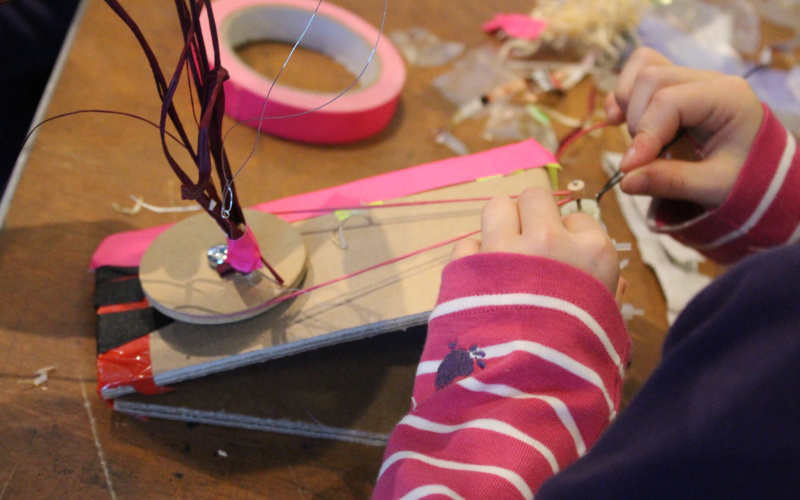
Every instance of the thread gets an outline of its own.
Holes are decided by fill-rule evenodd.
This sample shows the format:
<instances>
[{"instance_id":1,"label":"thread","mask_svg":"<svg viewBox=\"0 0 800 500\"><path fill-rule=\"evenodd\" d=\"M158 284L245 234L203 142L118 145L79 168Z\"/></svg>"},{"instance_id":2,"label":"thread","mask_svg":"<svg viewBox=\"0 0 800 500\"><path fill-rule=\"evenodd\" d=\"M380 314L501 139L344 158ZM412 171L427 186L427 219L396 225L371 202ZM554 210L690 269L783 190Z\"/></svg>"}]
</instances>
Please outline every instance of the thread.
<instances>
[{"instance_id":1,"label":"thread","mask_svg":"<svg viewBox=\"0 0 800 500\"><path fill-rule=\"evenodd\" d=\"M483 202L489 201L492 197L478 197L476 198L468 198L418 201L414 202L403 202L345 206L334 206L289 210L269 211L274 215L289 215L311 213L330 213L353 210L365 210L385 208L395 208L454 203ZM200 206L162 207L146 203L142 199L132 195L131 198L137 203L131 208L125 208L115 204L115 210L131 215L138 213L143 208L158 213L193 211L201 210ZM566 190L552 191L553 197L570 196L570 191ZM571 200L567 199L556 203L560 205ZM511 199L516 199L518 195L511 195Z\"/></svg>"},{"instance_id":2,"label":"thread","mask_svg":"<svg viewBox=\"0 0 800 500\"><path fill-rule=\"evenodd\" d=\"M286 301L322 288L368 272L415 256L420 254L455 242L475 235L480 233L481 229L437 243L388 260L349 274L335 278L331 280L286 294L275 298L266 303L267 307Z\"/></svg>"},{"instance_id":3,"label":"thread","mask_svg":"<svg viewBox=\"0 0 800 500\"><path fill-rule=\"evenodd\" d=\"M401 261L475 235L481 233L481 230L476 230L411 252L368 267L307 288L296 290L271 300L266 304L269 306L283 302L314 291L319 289L394 263ZM385 208L393 206L404 206L462 202L466 201L487 200L491 198L474 198L470 199L438 200L423 202L414 202L365 206L354 207L356 208ZM555 191L553 196L565 196L570 194L569 191ZM555 203L559 206L572 201L570 197ZM331 211L331 207L324 209L309 209L313 211L320 210ZM300 211L286 211L290 213L302 212ZM348 208L340 208L340 210L348 210ZM517 198L517 196L512 196L512 198Z\"/></svg>"}]
</instances>

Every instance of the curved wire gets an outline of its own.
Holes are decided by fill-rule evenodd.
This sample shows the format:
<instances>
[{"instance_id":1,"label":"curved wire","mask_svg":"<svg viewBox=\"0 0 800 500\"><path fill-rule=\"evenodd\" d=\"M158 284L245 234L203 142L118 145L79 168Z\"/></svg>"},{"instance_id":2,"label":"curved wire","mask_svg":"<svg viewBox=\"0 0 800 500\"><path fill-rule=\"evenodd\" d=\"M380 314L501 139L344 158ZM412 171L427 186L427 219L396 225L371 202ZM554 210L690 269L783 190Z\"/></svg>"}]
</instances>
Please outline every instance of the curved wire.
<instances>
[{"instance_id":1,"label":"curved wire","mask_svg":"<svg viewBox=\"0 0 800 500\"><path fill-rule=\"evenodd\" d=\"M377 36L365 64L359 73L349 85L328 101L312 109L290 115L272 116L264 116L271 93L273 89L295 51L308 31L320 8L323 0L319 0L309 20L300 36L295 43L279 71L271 83L262 105L260 116L240 121L233 125L225 134L223 138L223 147L228 134L241 125L250 121L259 120L255 141L248 155L230 179L222 179L225 183L223 190L223 206L222 210L223 216L227 216L232 206L232 190L231 185L254 155L257 148L262 131L262 122L266 119L282 119L298 117L315 112L329 105L341 97L356 85L360 81L373 59L383 34L388 6L388 0L383 0L383 9L381 21Z\"/></svg>"}]
</instances>

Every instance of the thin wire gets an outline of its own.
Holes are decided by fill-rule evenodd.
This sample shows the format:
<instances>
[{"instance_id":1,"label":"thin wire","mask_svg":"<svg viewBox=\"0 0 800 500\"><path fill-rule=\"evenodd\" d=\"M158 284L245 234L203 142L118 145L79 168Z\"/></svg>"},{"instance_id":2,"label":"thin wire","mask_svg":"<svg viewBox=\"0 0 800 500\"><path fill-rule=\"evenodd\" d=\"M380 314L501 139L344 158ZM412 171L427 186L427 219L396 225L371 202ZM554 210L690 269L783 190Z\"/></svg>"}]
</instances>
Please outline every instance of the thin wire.
<instances>
[{"instance_id":1,"label":"thin wire","mask_svg":"<svg viewBox=\"0 0 800 500\"><path fill-rule=\"evenodd\" d=\"M599 202L601 198L604 194L610 190L621 181L625 174L618 169L603 187L595 196L595 201Z\"/></svg>"},{"instance_id":2,"label":"thin wire","mask_svg":"<svg viewBox=\"0 0 800 500\"><path fill-rule=\"evenodd\" d=\"M55 120L75 115L89 113L117 115L138 120L154 127L160 130L160 126L151 120L134 114L122 111L97 109L86 109L63 113L53 116L47 118L38 123L31 128L23 140L23 145L27 142L36 130L47 123ZM182 147L186 147L184 143L177 137L168 131L164 133Z\"/></svg>"},{"instance_id":3,"label":"thin wire","mask_svg":"<svg viewBox=\"0 0 800 500\"><path fill-rule=\"evenodd\" d=\"M769 67L768 64L757 64L748 69L742 76L742 78L747 79L748 79L753 75L760 71Z\"/></svg>"},{"instance_id":4,"label":"thin wire","mask_svg":"<svg viewBox=\"0 0 800 500\"><path fill-rule=\"evenodd\" d=\"M230 180L225 177L225 185L223 189L223 198L222 217L227 218L232 208L233 200L232 189L231 185L241 171L254 155L260 138L262 127L262 120L259 120L255 140L251 149L248 155L239 167ZM321 6L323 0L319 0L308 22L287 56L276 76L272 81L263 102L260 116L265 113L267 104L270 96L273 89L296 50L307 33ZM230 128L226 133L222 140L223 147L229 133L244 122L240 121Z\"/></svg>"},{"instance_id":5,"label":"thin wire","mask_svg":"<svg viewBox=\"0 0 800 500\"><path fill-rule=\"evenodd\" d=\"M240 121L232 126L223 137L223 147L228 134L241 124L255 120L260 120L257 129L256 138L249 154L236 171L230 180L224 178L225 184L223 191L223 217L232 207L232 183L255 154L261 133L263 120L268 119L282 119L298 117L315 112L329 105L341 97L357 84L361 79L371 63L377 50L378 45L383 35L388 7L388 0L384 0L382 16L378 34L365 64L359 73L350 84L330 100L312 109L298 113L279 116L264 116L271 93L273 89L295 51L308 31L323 1L319 0L313 13L302 33L294 45L278 73L271 83L262 105L260 116Z\"/></svg>"}]
</instances>

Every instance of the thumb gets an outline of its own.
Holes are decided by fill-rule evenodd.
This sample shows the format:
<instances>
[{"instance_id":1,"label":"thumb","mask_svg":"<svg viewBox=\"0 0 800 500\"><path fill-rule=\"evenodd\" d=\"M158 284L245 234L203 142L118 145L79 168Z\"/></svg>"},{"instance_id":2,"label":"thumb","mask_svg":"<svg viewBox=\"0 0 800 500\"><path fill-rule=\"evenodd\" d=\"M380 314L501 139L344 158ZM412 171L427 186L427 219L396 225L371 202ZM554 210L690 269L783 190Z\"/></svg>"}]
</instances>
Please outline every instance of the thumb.
<instances>
[{"instance_id":1,"label":"thumb","mask_svg":"<svg viewBox=\"0 0 800 500\"><path fill-rule=\"evenodd\" d=\"M627 282L624 278L620 277L618 281L617 289L615 293L615 300L619 308L622 308L624 294L627 288Z\"/></svg>"},{"instance_id":2,"label":"thumb","mask_svg":"<svg viewBox=\"0 0 800 500\"><path fill-rule=\"evenodd\" d=\"M730 172L725 168L726 162L719 159L710 159L699 162L689 162L685 161L656 159L649 164L629 172L623 179L620 186L624 192L634 195L646 195L659 198L683 200L694 202L709 207L715 207L721 205L732 188L736 179L736 172Z\"/></svg>"}]
</instances>

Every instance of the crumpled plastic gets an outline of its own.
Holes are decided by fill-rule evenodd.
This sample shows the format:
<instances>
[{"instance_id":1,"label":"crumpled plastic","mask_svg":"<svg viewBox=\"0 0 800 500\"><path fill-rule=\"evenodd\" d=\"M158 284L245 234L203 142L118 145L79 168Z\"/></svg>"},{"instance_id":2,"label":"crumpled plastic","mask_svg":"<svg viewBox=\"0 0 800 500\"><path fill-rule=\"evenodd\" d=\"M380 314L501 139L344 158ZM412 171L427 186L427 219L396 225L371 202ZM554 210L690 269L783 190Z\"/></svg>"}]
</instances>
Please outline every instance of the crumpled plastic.
<instances>
[{"instance_id":1,"label":"crumpled plastic","mask_svg":"<svg viewBox=\"0 0 800 500\"><path fill-rule=\"evenodd\" d=\"M389 36L409 64L424 67L432 67L444 65L461 55L464 50L464 44L455 42L444 42L431 32L424 28L414 27L404 30L393 31Z\"/></svg>"},{"instance_id":2,"label":"crumpled plastic","mask_svg":"<svg viewBox=\"0 0 800 500\"><path fill-rule=\"evenodd\" d=\"M695 12L691 19L676 20L669 10L656 9L642 18L638 31L643 44L660 52L676 64L693 68L716 71L732 75L743 76L754 65L743 60L734 46L735 34L741 41L742 35L737 33L736 22L733 14L708 3L694 0L675 1L692 7ZM793 94L791 72L768 68L751 75L748 81L758 97L774 111L777 118L793 133L800 134L800 100ZM751 4L746 0L735 0L736 4ZM775 0L769 4L778 4L781 0ZM718 0L719 4L728 3Z\"/></svg>"}]
</instances>

